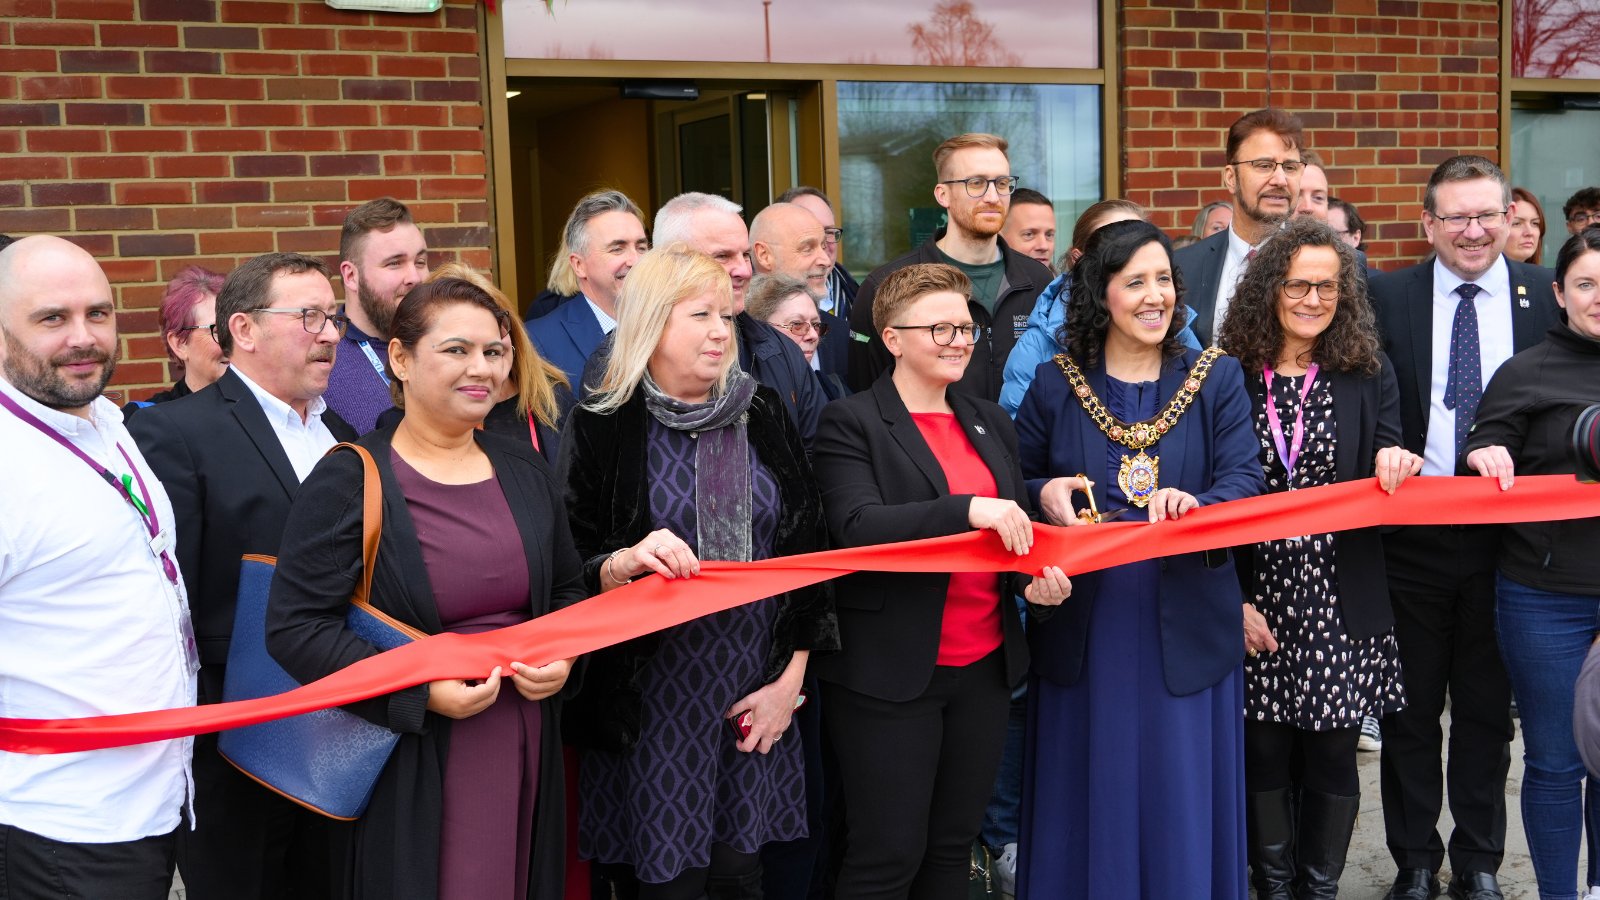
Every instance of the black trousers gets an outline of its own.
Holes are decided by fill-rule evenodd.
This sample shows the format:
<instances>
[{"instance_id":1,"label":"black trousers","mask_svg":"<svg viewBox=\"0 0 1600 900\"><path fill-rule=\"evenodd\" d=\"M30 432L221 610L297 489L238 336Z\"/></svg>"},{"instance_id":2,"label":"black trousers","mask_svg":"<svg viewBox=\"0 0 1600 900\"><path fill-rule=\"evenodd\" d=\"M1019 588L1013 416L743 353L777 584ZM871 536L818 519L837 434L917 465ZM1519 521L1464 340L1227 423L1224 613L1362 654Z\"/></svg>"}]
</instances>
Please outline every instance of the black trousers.
<instances>
[{"instance_id":1,"label":"black trousers","mask_svg":"<svg viewBox=\"0 0 1600 900\"><path fill-rule=\"evenodd\" d=\"M1505 789L1513 730L1509 709L1511 696L1494 629L1494 572L1496 532L1482 527L1412 526L1384 538L1399 652L1409 706L1382 720L1381 786L1388 848L1399 867L1439 870L1447 850L1436 828L1446 788L1455 827L1447 845L1452 871L1496 873L1504 854L1506 824ZM1441 774L1442 716L1448 696L1451 719L1447 773Z\"/></svg>"},{"instance_id":2,"label":"black trousers","mask_svg":"<svg viewBox=\"0 0 1600 900\"><path fill-rule=\"evenodd\" d=\"M808 837L766 844L760 849L764 900L808 900L812 895L813 879L820 864L827 837L821 718L822 701L814 675L807 673L803 686L811 699L794 714L791 730L803 737L803 774L806 790Z\"/></svg>"},{"instance_id":3,"label":"black trousers","mask_svg":"<svg viewBox=\"0 0 1600 900\"><path fill-rule=\"evenodd\" d=\"M977 837L1002 755L1011 690L1005 682L1004 654L999 650L966 667L937 667L925 692L906 702L884 701L825 681L823 717L840 766L846 819L846 848L835 896L841 900L868 898L932 900L959 900L966 897L970 847Z\"/></svg>"},{"instance_id":4,"label":"black trousers","mask_svg":"<svg viewBox=\"0 0 1600 900\"><path fill-rule=\"evenodd\" d=\"M0 900L106 900L165 900L171 891L175 857L175 833L170 833L131 841L108 843L63 843L12 826L0 825Z\"/></svg>"},{"instance_id":5,"label":"black trousers","mask_svg":"<svg viewBox=\"0 0 1600 900\"><path fill-rule=\"evenodd\" d=\"M178 829L178 864L189 900L318 900L339 895L352 823L338 822L305 809L248 778L218 753L215 733L195 738L193 756L196 829ZM221 701L224 666L207 666L199 674L199 697L204 704Z\"/></svg>"},{"instance_id":6,"label":"black trousers","mask_svg":"<svg viewBox=\"0 0 1600 900\"><path fill-rule=\"evenodd\" d=\"M1302 730L1292 725L1246 719L1244 728L1245 772L1247 790L1252 793L1299 787L1324 794L1342 797L1358 796L1360 791L1357 757L1358 727L1318 732Z\"/></svg>"}]
</instances>

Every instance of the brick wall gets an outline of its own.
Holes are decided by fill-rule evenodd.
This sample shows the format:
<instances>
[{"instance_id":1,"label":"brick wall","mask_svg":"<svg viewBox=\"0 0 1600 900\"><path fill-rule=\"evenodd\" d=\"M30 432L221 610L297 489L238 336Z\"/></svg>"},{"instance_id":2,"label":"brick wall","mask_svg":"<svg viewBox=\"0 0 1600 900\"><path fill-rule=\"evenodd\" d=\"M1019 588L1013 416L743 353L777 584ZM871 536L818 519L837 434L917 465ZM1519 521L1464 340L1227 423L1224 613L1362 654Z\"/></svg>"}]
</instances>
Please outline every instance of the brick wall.
<instances>
[{"instance_id":1,"label":"brick wall","mask_svg":"<svg viewBox=\"0 0 1600 900\"><path fill-rule=\"evenodd\" d=\"M1121 97L1124 143L1124 195L1153 209L1155 222L1175 235L1187 232L1202 204L1227 197L1221 186L1226 129L1239 114L1267 105L1269 83L1272 104L1298 112L1306 123L1308 144L1324 156L1333 193L1357 205L1368 224L1369 258L1376 264L1411 264L1428 251L1419 222L1423 186L1434 165L1457 153L1476 153L1498 161L1500 4L1494 0L1272 0L1269 70L1267 0L1127 0L1119 5L1123 66Z\"/></svg>"},{"instance_id":2,"label":"brick wall","mask_svg":"<svg viewBox=\"0 0 1600 900\"><path fill-rule=\"evenodd\" d=\"M447 0L446 8L432 15L361 14L333 10L318 0L0 0L0 233L48 232L68 237L99 257L118 295L122 356L114 386L139 399L174 380L157 329L157 310L166 280L190 262L226 272L246 257L273 250L315 253L336 263L339 225L350 206L387 194L408 202L437 254L488 268L490 239L478 11L474 0Z\"/></svg>"}]
</instances>

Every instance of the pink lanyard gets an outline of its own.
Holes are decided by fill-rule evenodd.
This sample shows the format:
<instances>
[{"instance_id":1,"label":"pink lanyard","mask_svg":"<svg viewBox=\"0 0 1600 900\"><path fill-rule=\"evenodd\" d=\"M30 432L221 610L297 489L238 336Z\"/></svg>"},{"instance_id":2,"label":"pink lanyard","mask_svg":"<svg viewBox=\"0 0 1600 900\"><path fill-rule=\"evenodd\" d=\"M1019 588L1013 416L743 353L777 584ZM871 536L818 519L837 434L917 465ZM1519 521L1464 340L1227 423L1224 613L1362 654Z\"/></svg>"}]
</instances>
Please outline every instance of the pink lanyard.
<instances>
[{"instance_id":1,"label":"pink lanyard","mask_svg":"<svg viewBox=\"0 0 1600 900\"><path fill-rule=\"evenodd\" d=\"M534 415L531 411L528 415L528 420L530 436L533 446L536 451L542 452L536 428L535 419Z\"/></svg>"},{"instance_id":2,"label":"pink lanyard","mask_svg":"<svg viewBox=\"0 0 1600 900\"><path fill-rule=\"evenodd\" d=\"M1280 459L1284 463L1289 490L1294 488L1293 472L1302 448L1304 436L1304 411L1306 399L1317 375L1319 368L1318 364L1312 363L1308 367L1300 393L1300 403L1297 409L1292 438L1287 450L1285 446L1285 436L1272 393L1273 368L1267 366L1263 367L1265 386L1265 404L1271 436Z\"/></svg>"}]
</instances>

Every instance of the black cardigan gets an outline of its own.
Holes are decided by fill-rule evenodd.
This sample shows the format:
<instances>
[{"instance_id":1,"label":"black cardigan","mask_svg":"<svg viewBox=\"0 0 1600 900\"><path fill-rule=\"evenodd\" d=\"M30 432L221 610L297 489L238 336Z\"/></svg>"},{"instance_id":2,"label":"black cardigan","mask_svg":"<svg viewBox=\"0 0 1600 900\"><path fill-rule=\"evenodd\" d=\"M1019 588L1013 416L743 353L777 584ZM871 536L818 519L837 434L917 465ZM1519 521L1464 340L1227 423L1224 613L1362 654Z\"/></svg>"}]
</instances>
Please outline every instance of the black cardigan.
<instances>
[{"instance_id":1,"label":"black cardigan","mask_svg":"<svg viewBox=\"0 0 1600 900\"><path fill-rule=\"evenodd\" d=\"M363 484L361 462L355 454L342 450L323 459L307 479L290 512L270 595L266 625L267 650L292 676L306 684L375 654L374 648L344 629L346 606L360 576ZM351 711L402 734L378 782L368 810L355 826L352 862L353 897L431 900L437 896L442 790L451 719L426 711L426 684L346 707ZM490 460L523 540L530 579L530 611L534 617L585 599L580 560L573 546L561 495L545 462L527 445L477 431L475 438ZM372 585L373 606L431 635L443 631L417 535L390 459L393 427L371 432L359 441L376 460L383 491L383 527ZM544 701L537 811L528 897L533 900L562 896L565 821L559 699ZM562 696L575 692L579 673L573 672Z\"/></svg>"},{"instance_id":2,"label":"black cardigan","mask_svg":"<svg viewBox=\"0 0 1600 900\"><path fill-rule=\"evenodd\" d=\"M1342 372L1323 372L1332 390L1335 428L1335 483L1374 478L1377 450L1402 444L1397 378L1387 356L1380 354L1381 370L1372 375ZM1361 640L1387 632L1395 624L1389 595L1383 545L1378 527L1344 531L1336 539L1336 571L1338 582L1338 597L1347 636L1352 640ZM1246 601L1254 597L1258 544L1235 550L1236 569ZM1257 421L1265 406L1265 383L1258 373L1244 379L1252 404L1252 421ZM1262 443L1261 458L1264 466L1266 442Z\"/></svg>"},{"instance_id":3,"label":"black cardigan","mask_svg":"<svg viewBox=\"0 0 1600 900\"><path fill-rule=\"evenodd\" d=\"M1458 473L1473 474L1464 464L1470 451L1490 445L1504 445L1513 457L1517 475L1572 474L1576 471L1570 448L1575 421L1586 407L1600 402L1600 343L1580 336L1563 324L1552 328L1542 342L1512 357L1495 373L1482 396L1473 429L1463 449ZM1600 593L1600 517L1564 521L1520 523L1502 527L1499 569L1512 580L1544 591L1594 596Z\"/></svg>"},{"instance_id":4,"label":"black cardigan","mask_svg":"<svg viewBox=\"0 0 1600 900\"><path fill-rule=\"evenodd\" d=\"M578 405L569 416L562 437L557 479L564 485L574 541L584 560L585 579L591 594L599 594L601 568L611 551L637 543L653 529L648 497L647 463L649 414L639 391L616 412L602 415ZM777 392L763 385L757 389L748 413L748 440L779 485L782 509L775 542L775 554L782 557L826 548L819 494L798 432ZM638 740L642 701L639 677L658 646L658 636L649 635L592 653L586 673L584 690L568 705L565 726L569 743L617 752L628 749ZM781 594L762 683L769 683L780 675L798 649L829 653L839 647L838 630L829 587L824 583Z\"/></svg>"}]
</instances>

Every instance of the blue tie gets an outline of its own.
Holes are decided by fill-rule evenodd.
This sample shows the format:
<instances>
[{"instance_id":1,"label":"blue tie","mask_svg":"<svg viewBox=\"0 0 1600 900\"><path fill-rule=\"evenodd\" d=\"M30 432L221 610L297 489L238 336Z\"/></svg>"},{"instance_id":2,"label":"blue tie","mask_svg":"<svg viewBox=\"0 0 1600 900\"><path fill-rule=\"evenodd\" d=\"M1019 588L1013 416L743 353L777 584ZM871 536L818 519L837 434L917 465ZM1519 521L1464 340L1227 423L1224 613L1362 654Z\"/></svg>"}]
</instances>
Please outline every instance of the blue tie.
<instances>
[{"instance_id":1,"label":"blue tie","mask_svg":"<svg viewBox=\"0 0 1600 900\"><path fill-rule=\"evenodd\" d=\"M1444 406L1455 411L1455 449L1458 457L1471 429L1482 394L1481 361L1477 312L1473 300L1484 289L1474 283L1463 283L1454 290L1460 297L1452 323L1448 372L1444 395Z\"/></svg>"}]
</instances>

